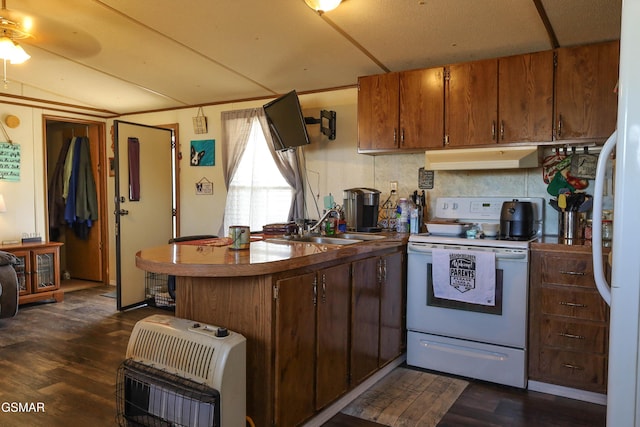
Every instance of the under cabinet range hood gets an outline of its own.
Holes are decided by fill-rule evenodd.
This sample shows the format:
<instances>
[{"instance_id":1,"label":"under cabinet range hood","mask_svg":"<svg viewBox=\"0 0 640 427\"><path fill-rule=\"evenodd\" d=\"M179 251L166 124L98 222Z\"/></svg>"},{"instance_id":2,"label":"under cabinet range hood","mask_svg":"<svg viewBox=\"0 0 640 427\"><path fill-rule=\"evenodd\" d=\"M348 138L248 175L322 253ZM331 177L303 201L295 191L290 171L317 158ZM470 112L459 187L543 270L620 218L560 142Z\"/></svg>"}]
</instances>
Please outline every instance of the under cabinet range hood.
<instances>
[{"instance_id":1,"label":"under cabinet range hood","mask_svg":"<svg viewBox=\"0 0 640 427\"><path fill-rule=\"evenodd\" d=\"M430 170L469 170L492 169L532 168L540 166L540 155L537 146L519 146L515 147L464 148L428 151L425 152L425 169Z\"/></svg>"}]
</instances>

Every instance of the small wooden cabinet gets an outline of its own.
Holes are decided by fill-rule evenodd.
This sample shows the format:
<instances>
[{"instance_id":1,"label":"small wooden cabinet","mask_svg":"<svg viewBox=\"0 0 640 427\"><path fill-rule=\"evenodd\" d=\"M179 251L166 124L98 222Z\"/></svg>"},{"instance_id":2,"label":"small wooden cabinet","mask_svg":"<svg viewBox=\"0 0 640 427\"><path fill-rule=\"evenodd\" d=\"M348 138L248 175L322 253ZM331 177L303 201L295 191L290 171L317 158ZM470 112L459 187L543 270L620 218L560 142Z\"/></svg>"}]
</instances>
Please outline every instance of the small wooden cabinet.
<instances>
[{"instance_id":1,"label":"small wooden cabinet","mask_svg":"<svg viewBox=\"0 0 640 427\"><path fill-rule=\"evenodd\" d=\"M402 251L353 262L351 346L351 385L357 385L381 367L402 354L405 348L404 289L404 257Z\"/></svg>"},{"instance_id":2,"label":"small wooden cabinet","mask_svg":"<svg viewBox=\"0 0 640 427\"><path fill-rule=\"evenodd\" d=\"M539 142L552 140L553 114L553 86L554 58L552 50L534 53L507 57L498 59L498 102L499 108L497 132L497 139L498 143Z\"/></svg>"},{"instance_id":3,"label":"small wooden cabinet","mask_svg":"<svg viewBox=\"0 0 640 427\"><path fill-rule=\"evenodd\" d=\"M602 393L606 393L609 319L608 307L596 289L593 274L592 256L587 246L586 251L533 250L531 260L529 346L529 379L579 389Z\"/></svg>"},{"instance_id":4,"label":"small wooden cabinet","mask_svg":"<svg viewBox=\"0 0 640 427\"><path fill-rule=\"evenodd\" d=\"M553 51L541 52L452 65L448 67L447 79L446 118L446 145L453 147L499 143L534 142L550 141L552 137L553 77Z\"/></svg>"},{"instance_id":5,"label":"small wooden cabinet","mask_svg":"<svg viewBox=\"0 0 640 427\"><path fill-rule=\"evenodd\" d=\"M348 390L349 318L350 264L342 264L323 269L316 273L309 273L276 281L276 353L275 362L276 376L275 393L277 397L276 410L276 425L294 425L309 418Z\"/></svg>"},{"instance_id":6,"label":"small wooden cabinet","mask_svg":"<svg viewBox=\"0 0 640 427\"><path fill-rule=\"evenodd\" d=\"M619 41L598 44L557 49L556 53L557 57L555 95L555 140L585 140L594 139L598 141L604 140L615 130L617 114L617 94L615 90L618 81L619 57Z\"/></svg>"},{"instance_id":7,"label":"small wooden cabinet","mask_svg":"<svg viewBox=\"0 0 640 427\"><path fill-rule=\"evenodd\" d=\"M447 83L445 104L446 108L446 128L445 145L453 147L488 144L497 142L498 86L498 59L492 59L451 65L447 67Z\"/></svg>"},{"instance_id":8,"label":"small wooden cabinet","mask_svg":"<svg viewBox=\"0 0 640 427\"><path fill-rule=\"evenodd\" d=\"M415 70L362 77L358 78L358 148L360 152L370 152L394 150L414 151L429 148L441 148L443 143L444 109L444 76L442 67Z\"/></svg>"},{"instance_id":9,"label":"small wooden cabinet","mask_svg":"<svg viewBox=\"0 0 640 427\"><path fill-rule=\"evenodd\" d=\"M358 109L357 113L358 127L358 151L364 151L398 149L399 98L399 73L388 73L363 77L358 78Z\"/></svg>"},{"instance_id":10,"label":"small wooden cabinet","mask_svg":"<svg viewBox=\"0 0 640 427\"><path fill-rule=\"evenodd\" d=\"M19 304L22 304L51 299L59 302L63 300L63 292L60 287L59 249L62 243L54 242L7 245L0 246L0 250L12 253L21 261L15 268L17 274L19 289Z\"/></svg>"}]
</instances>

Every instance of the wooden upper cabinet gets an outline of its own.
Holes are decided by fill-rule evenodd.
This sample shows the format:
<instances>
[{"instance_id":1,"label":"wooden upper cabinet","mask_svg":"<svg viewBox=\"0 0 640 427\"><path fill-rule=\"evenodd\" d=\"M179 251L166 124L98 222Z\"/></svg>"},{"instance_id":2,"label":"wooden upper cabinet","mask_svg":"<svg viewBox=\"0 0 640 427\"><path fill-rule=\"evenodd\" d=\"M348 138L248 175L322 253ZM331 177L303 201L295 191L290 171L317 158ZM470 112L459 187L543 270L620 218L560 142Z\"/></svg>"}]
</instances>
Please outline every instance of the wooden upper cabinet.
<instances>
[{"instance_id":1,"label":"wooden upper cabinet","mask_svg":"<svg viewBox=\"0 0 640 427\"><path fill-rule=\"evenodd\" d=\"M555 140L596 139L601 140L606 138L615 130L617 114L617 95L614 90L618 81L619 45L618 41L577 47L557 49L556 83L555 92Z\"/></svg>"},{"instance_id":2,"label":"wooden upper cabinet","mask_svg":"<svg viewBox=\"0 0 640 427\"><path fill-rule=\"evenodd\" d=\"M408 149L439 148L443 147L444 125L444 71L443 67L415 70L400 73L400 148Z\"/></svg>"},{"instance_id":3,"label":"wooden upper cabinet","mask_svg":"<svg viewBox=\"0 0 640 427\"><path fill-rule=\"evenodd\" d=\"M447 67L447 86L445 90L446 97L445 101L446 111L445 129L447 146L454 147L489 144L497 142L498 98L498 59L485 60L451 65Z\"/></svg>"},{"instance_id":4,"label":"wooden upper cabinet","mask_svg":"<svg viewBox=\"0 0 640 427\"><path fill-rule=\"evenodd\" d=\"M553 73L554 61L553 50L534 53L500 58L498 64L498 97L499 113L498 142L502 143L551 141L553 133Z\"/></svg>"},{"instance_id":5,"label":"wooden upper cabinet","mask_svg":"<svg viewBox=\"0 0 640 427\"><path fill-rule=\"evenodd\" d=\"M359 77L358 82L358 150L381 150L398 148L399 98L399 73L389 73L378 75Z\"/></svg>"}]
</instances>

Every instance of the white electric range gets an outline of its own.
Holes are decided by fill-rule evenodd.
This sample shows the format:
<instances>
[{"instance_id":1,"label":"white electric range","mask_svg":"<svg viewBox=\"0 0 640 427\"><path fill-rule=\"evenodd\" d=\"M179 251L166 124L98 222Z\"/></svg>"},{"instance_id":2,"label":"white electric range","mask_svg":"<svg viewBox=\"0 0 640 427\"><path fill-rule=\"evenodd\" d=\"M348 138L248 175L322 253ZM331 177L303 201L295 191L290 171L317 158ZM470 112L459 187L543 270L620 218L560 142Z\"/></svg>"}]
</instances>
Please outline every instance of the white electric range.
<instances>
[{"instance_id":1,"label":"white electric range","mask_svg":"<svg viewBox=\"0 0 640 427\"><path fill-rule=\"evenodd\" d=\"M524 388L527 384L526 359L529 258L529 242L541 235L543 228L544 199L513 197L456 197L436 199L435 218L476 224L499 223L502 203L513 200L530 201L534 207L534 229L538 233L527 240L501 240L497 238L467 238L462 235L440 235L429 233L411 235L408 242L407 301L407 364L414 366ZM478 301L468 297L479 291L491 293L491 299ZM486 275L488 269L491 274L490 279L479 279ZM443 290L450 293L443 297Z\"/></svg>"}]
</instances>

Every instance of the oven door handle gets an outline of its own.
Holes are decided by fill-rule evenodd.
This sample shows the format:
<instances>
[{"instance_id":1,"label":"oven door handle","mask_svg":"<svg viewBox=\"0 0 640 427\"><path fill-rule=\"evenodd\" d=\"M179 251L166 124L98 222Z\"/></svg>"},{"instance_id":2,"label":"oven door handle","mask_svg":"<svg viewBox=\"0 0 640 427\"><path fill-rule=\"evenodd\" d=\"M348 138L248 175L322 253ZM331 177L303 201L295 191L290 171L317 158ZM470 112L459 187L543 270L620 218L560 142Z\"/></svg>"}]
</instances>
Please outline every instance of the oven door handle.
<instances>
[{"instance_id":1,"label":"oven door handle","mask_svg":"<svg viewBox=\"0 0 640 427\"><path fill-rule=\"evenodd\" d=\"M496 259L527 259L528 255L527 251L523 250L524 251L506 252L495 252ZM430 245L426 245L414 244L410 243L408 247L408 253L416 253L428 255L432 255L431 254L434 248ZM451 248L453 249L466 250L473 251L473 249Z\"/></svg>"}]
</instances>

